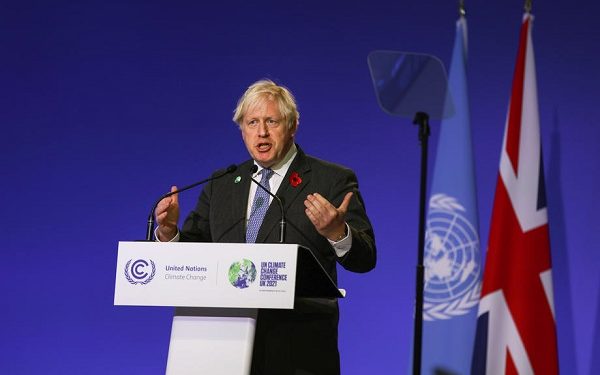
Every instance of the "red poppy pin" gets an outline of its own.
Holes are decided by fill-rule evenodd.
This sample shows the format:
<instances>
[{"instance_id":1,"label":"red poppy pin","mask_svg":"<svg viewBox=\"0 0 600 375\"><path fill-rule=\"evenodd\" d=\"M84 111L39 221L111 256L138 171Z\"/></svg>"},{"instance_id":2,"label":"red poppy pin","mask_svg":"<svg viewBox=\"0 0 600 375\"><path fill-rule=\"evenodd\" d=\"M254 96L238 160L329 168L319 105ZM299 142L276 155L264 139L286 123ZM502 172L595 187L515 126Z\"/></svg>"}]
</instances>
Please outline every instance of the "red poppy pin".
<instances>
[{"instance_id":1,"label":"red poppy pin","mask_svg":"<svg viewBox=\"0 0 600 375\"><path fill-rule=\"evenodd\" d=\"M301 178L297 172L292 172L289 179L290 183L293 186L291 187L296 187L302 183L302 179Z\"/></svg>"}]
</instances>

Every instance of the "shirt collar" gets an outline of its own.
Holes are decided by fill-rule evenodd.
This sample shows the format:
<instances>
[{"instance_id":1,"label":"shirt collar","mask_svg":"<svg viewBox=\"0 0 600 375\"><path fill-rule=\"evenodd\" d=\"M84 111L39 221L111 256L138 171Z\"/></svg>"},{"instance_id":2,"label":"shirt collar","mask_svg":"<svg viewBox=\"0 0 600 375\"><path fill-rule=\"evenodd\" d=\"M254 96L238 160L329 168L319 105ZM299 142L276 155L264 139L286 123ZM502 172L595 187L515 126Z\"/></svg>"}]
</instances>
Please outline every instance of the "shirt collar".
<instances>
[{"instance_id":1,"label":"shirt collar","mask_svg":"<svg viewBox=\"0 0 600 375\"><path fill-rule=\"evenodd\" d=\"M282 160L274 165L270 169L274 170L274 173L281 177L285 176L292 162L297 154L297 147L294 142ZM254 179L255 178L260 175L264 168L259 165L254 160L254 164L259 168L253 175Z\"/></svg>"}]
</instances>

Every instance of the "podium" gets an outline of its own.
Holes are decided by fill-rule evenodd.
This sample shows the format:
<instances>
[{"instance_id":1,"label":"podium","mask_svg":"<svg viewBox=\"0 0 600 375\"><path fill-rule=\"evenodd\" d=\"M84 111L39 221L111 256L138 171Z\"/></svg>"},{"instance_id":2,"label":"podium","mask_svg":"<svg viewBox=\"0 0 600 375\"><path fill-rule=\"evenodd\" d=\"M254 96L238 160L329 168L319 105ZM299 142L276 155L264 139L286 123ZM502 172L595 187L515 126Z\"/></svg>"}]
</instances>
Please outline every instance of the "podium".
<instances>
[{"instance_id":1,"label":"podium","mask_svg":"<svg viewBox=\"0 0 600 375\"><path fill-rule=\"evenodd\" d=\"M250 374L250 369L258 309L293 309L295 297L340 298L344 296L310 250L299 245L285 244L175 243L150 242L120 242L117 261L114 304L133 306L178 306L177 313L173 318L166 373L179 375L194 374Z\"/></svg>"}]
</instances>

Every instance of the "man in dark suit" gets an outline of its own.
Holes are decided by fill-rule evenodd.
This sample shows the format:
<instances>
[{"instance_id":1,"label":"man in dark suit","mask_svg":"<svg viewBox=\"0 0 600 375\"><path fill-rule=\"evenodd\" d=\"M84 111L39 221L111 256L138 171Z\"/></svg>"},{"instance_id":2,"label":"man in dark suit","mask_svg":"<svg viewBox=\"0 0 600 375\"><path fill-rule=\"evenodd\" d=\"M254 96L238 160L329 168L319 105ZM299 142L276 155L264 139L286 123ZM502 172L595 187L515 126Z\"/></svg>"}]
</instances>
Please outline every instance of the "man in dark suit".
<instances>
[{"instance_id":1,"label":"man in dark suit","mask_svg":"<svg viewBox=\"0 0 600 375\"><path fill-rule=\"evenodd\" d=\"M205 187L195 208L178 231L179 207L176 195L161 201L156 210L158 226L156 234L159 241L233 242L279 243L279 227L280 213L277 204L268 204L268 197L250 179L250 175L258 179L283 200L287 223L286 242L303 245L311 250L336 283L336 263L353 272L366 272L375 267L376 251L373 231L360 195L355 174L349 169L306 155L293 141L300 121L294 97L286 88L264 79L251 85L239 101L233 119L239 125L244 142L252 159L241 164L234 175L214 180ZM302 299L298 298L294 310L261 310L258 315L252 364L252 374L339 374L339 355L337 346L338 306L335 299Z\"/></svg>"}]
</instances>

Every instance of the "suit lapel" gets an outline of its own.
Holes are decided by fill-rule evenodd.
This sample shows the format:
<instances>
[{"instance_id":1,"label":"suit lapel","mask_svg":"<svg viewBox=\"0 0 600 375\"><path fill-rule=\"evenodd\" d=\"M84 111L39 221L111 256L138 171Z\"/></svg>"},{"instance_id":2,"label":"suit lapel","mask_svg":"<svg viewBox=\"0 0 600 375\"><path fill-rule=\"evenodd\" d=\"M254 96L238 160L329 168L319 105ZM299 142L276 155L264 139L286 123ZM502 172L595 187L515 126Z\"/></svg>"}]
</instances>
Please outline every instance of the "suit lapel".
<instances>
[{"instance_id":1,"label":"suit lapel","mask_svg":"<svg viewBox=\"0 0 600 375\"><path fill-rule=\"evenodd\" d=\"M283 179L277 193L283 202L284 208L284 212L288 211L289 207L293 205L299 199L304 200L305 194L301 194L309 184L311 177L310 166L303 151L298 146L298 152L295 158ZM270 234L275 230L278 234L281 215L279 206L276 202L272 202L266 214L258 234L256 242L261 243L266 241ZM292 184L290 178L296 172L302 181L294 187Z\"/></svg>"},{"instance_id":2,"label":"suit lapel","mask_svg":"<svg viewBox=\"0 0 600 375\"><path fill-rule=\"evenodd\" d=\"M232 181L233 185L233 194L231 194L232 203L230 215L234 218L242 218L241 221L242 224L237 226L236 233L236 237L238 237L240 242L245 242L246 230L246 218L249 192L251 180L251 169L254 164L252 160L251 160L241 164Z\"/></svg>"}]
</instances>

